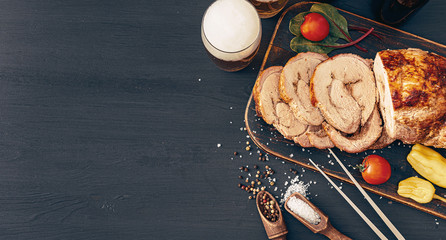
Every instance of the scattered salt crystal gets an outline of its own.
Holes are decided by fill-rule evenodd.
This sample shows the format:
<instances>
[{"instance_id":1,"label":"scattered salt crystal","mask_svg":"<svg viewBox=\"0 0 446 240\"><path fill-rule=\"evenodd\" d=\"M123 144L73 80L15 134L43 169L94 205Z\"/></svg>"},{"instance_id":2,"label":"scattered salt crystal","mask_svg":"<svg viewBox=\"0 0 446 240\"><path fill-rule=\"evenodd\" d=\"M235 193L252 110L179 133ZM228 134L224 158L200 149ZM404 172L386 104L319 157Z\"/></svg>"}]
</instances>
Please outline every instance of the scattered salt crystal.
<instances>
[{"instance_id":1,"label":"scattered salt crystal","mask_svg":"<svg viewBox=\"0 0 446 240\"><path fill-rule=\"evenodd\" d=\"M200 78L197 80L201 82L201 78Z\"/></svg>"},{"instance_id":2,"label":"scattered salt crystal","mask_svg":"<svg viewBox=\"0 0 446 240\"><path fill-rule=\"evenodd\" d=\"M287 205L289 209L310 223L314 225L315 225L319 224L321 220L319 214L314 211L309 205L300 199L299 199L294 196L288 200Z\"/></svg>"},{"instance_id":3,"label":"scattered salt crystal","mask_svg":"<svg viewBox=\"0 0 446 240\"><path fill-rule=\"evenodd\" d=\"M219 144L218 142L217 147L220 148L221 146L220 142Z\"/></svg>"},{"instance_id":4,"label":"scattered salt crystal","mask_svg":"<svg viewBox=\"0 0 446 240\"><path fill-rule=\"evenodd\" d=\"M234 107L229 107L230 110L234 109L232 108Z\"/></svg>"},{"instance_id":5,"label":"scattered salt crystal","mask_svg":"<svg viewBox=\"0 0 446 240\"><path fill-rule=\"evenodd\" d=\"M288 155L292 158L294 155L292 154Z\"/></svg>"},{"instance_id":6,"label":"scattered salt crystal","mask_svg":"<svg viewBox=\"0 0 446 240\"><path fill-rule=\"evenodd\" d=\"M283 197L280 202L282 204L284 203L289 196L296 192L297 192L304 196L304 197L307 195L306 192L309 186L309 184L305 184L303 181L299 181L299 177L297 176L289 182L292 184L287 188L287 189Z\"/></svg>"}]
</instances>

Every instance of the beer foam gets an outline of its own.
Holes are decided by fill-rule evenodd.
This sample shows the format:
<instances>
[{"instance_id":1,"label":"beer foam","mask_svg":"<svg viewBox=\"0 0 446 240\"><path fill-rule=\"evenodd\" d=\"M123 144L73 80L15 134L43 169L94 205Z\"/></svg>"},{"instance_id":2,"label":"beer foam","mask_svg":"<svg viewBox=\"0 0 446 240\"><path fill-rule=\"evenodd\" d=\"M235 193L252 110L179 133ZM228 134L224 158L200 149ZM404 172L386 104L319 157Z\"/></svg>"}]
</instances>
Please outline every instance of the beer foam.
<instances>
[{"instance_id":1,"label":"beer foam","mask_svg":"<svg viewBox=\"0 0 446 240\"><path fill-rule=\"evenodd\" d=\"M261 23L256 10L247 0L216 0L208 9L203 17L202 28L202 34L203 42L207 50L214 56L223 60L232 61L236 61L249 56L256 50L260 42L261 34Z\"/></svg>"}]
</instances>

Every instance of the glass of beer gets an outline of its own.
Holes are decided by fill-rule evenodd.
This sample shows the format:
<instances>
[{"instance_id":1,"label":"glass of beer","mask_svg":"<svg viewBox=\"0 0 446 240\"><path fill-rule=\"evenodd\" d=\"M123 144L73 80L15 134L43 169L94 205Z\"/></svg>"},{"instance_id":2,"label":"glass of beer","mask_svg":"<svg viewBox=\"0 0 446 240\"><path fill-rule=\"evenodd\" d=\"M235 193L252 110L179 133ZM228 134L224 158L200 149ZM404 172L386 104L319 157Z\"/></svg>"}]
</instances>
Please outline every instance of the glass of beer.
<instances>
[{"instance_id":1,"label":"glass of beer","mask_svg":"<svg viewBox=\"0 0 446 240\"><path fill-rule=\"evenodd\" d=\"M202 41L208 54L211 59L220 69L231 72L240 70L248 66L256 54L259 48L261 37L261 22L258 13L252 4L246 0L217 0L207 9L202 19L201 32Z\"/></svg>"},{"instance_id":2,"label":"glass of beer","mask_svg":"<svg viewBox=\"0 0 446 240\"><path fill-rule=\"evenodd\" d=\"M288 1L289 0L250 0L250 2L254 5L257 10L260 17L261 18L269 18L274 16L278 13L284 8Z\"/></svg>"}]
</instances>

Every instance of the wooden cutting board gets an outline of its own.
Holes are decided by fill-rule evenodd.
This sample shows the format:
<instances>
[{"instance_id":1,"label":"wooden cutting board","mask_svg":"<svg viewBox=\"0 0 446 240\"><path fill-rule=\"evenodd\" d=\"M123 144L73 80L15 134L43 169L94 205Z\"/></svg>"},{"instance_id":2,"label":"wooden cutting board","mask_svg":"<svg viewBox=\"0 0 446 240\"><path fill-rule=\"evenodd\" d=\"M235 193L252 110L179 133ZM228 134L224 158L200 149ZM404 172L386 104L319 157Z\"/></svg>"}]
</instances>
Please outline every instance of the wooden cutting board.
<instances>
[{"instance_id":1,"label":"wooden cutting board","mask_svg":"<svg viewBox=\"0 0 446 240\"><path fill-rule=\"evenodd\" d=\"M446 203L434 200L426 204L421 204L400 196L396 193L398 184L401 180L418 175L407 162L406 157L411 149L411 145L406 145L397 140L390 146L380 150L369 150L363 153L353 154L342 152L338 148L333 149L364 189L387 198L442 218L446 220ZM269 154L276 156L312 170L318 171L308 162L308 158L323 166L324 172L334 178L353 184L327 150L321 150L314 148L304 148L297 146L291 141L285 139L276 131L274 127L265 123L261 118L257 117L255 110L255 103L251 94L245 113L245 123L249 134L255 144ZM417 36L362 17L338 8L340 13L346 18L349 25L366 28L374 27L376 33L382 36L381 40L371 35L358 44L369 51L364 53L353 47L336 50L330 53L329 57L341 53L354 53L366 58L373 59L378 51L390 49L418 48L446 56L446 46ZM289 59L297 54L289 48L289 43L294 36L288 31L289 21L300 12L308 11L314 2L302 2L294 5L285 10L278 21L264 58L259 74L265 69L271 66L284 66ZM374 186L363 181L359 172L351 168L362 162L364 157L372 154L377 154L389 160L392 168L392 175L389 181L382 185ZM436 194L446 197L446 189L436 186ZM357 31L349 31L354 40L363 34ZM446 149L437 149L442 155L446 157Z\"/></svg>"}]
</instances>

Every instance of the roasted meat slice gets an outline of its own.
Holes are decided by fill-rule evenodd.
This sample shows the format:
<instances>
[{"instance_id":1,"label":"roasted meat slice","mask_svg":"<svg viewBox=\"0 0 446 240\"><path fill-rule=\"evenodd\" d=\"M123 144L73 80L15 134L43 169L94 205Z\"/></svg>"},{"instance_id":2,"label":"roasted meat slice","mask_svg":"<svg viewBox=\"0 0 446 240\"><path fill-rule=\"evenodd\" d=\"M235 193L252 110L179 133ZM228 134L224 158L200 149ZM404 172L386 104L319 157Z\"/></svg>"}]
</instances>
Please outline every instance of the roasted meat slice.
<instances>
[{"instance_id":1,"label":"roasted meat slice","mask_svg":"<svg viewBox=\"0 0 446 240\"><path fill-rule=\"evenodd\" d=\"M318 108L311 105L309 90L309 85L313 72L317 65L328 58L326 55L309 52L306 53L300 53L296 56L290 59L284 67L280 77L279 87L280 89L280 95L283 100L289 104L295 116L302 122L312 125L319 125L323 122L323 118Z\"/></svg>"},{"instance_id":2,"label":"roasted meat slice","mask_svg":"<svg viewBox=\"0 0 446 240\"><path fill-rule=\"evenodd\" d=\"M313 105L318 107L326 121L335 128L342 132L349 134L355 133L360 127L365 125L376 105L376 89L374 76L370 66L370 62L354 54L339 54L319 64L316 68L310 82L310 89L311 101Z\"/></svg>"},{"instance_id":3,"label":"roasted meat slice","mask_svg":"<svg viewBox=\"0 0 446 240\"><path fill-rule=\"evenodd\" d=\"M294 137L300 135L307 129L307 125L300 122L293 115L289 106L280 99L278 85L281 71L283 67L275 66L264 70L257 80L254 87L253 96L256 103L256 113L263 118L266 123L271 124L286 138L291 140Z\"/></svg>"},{"instance_id":4,"label":"roasted meat slice","mask_svg":"<svg viewBox=\"0 0 446 240\"><path fill-rule=\"evenodd\" d=\"M369 147L373 145L381 135L382 129L382 121L379 112L378 107L375 107L374 111L364 126L356 133L351 136L347 136L343 134L337 130L327 123L323 123L322 125L328 135L337 148L350 153L356 153L366 151Z\"/></svg>"}]
</instances>

